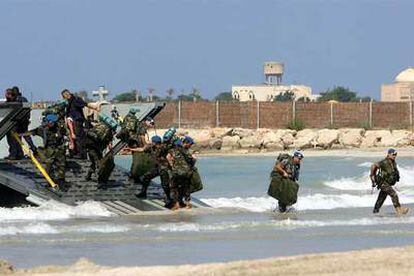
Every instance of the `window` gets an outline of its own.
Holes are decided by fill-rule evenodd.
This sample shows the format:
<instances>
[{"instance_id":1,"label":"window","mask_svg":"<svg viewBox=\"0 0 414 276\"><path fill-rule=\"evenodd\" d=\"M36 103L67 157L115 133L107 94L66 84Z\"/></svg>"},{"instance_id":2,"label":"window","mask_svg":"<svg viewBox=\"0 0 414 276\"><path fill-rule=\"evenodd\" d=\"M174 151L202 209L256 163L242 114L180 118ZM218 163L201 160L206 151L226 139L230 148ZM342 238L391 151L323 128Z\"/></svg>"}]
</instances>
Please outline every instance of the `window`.
<instances>
[{"instance_id":1,"label":"window","mask_svg":"<svg viewBox=\"0 0 414 276\"><path fill-rule=\"evenodd\" d=\"M240 97L238 92L236 90L233 94L233 98L239 100Z\"/></svg>"}]
</instances>

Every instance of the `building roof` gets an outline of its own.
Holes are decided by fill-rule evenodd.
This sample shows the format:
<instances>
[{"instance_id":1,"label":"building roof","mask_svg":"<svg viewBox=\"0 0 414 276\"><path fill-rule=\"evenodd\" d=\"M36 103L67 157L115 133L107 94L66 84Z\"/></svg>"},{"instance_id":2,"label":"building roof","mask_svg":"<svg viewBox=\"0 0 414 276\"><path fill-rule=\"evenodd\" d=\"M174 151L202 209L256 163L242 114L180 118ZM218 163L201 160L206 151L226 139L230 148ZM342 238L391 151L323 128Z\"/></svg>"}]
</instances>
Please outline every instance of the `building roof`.
<instances>
[{"instance_id":1,"label":"building roof","mask_svg":"<svg viewBox=\"0 0 414 276\"><path fill-rule=\"evenodd\" d=\"M395 81L398 82L414 82L414 68L410 67L402 71L396 76Z\"/></svg>"}]
</instances>

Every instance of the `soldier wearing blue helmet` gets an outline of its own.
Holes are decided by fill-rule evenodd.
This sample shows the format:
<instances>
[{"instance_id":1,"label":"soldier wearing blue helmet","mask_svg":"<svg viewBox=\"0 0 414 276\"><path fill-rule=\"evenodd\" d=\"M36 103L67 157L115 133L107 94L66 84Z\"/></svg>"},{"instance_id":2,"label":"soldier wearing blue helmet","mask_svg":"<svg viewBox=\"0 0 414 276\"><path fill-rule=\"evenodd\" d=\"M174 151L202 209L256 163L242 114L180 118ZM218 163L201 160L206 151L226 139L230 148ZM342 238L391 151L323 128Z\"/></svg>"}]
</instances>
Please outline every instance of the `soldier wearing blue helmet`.
<instances>
[{"instance_id":1,"label":"soldier wearing blue helmet","mask_svg":"<svg viewBox=\"0 0 414 276\"><path fill-rule=\"evenodd\" d=\"M86 139L85 144L90 162L90 167L87 173L85 180L91 180L92 174L96 172L97 168L99 172L102 157L103 159L103 151L108 147L112 145L113 138L117 128L118 124L114 119L109 116L105 115L100 115L99 120L92 128L87 130L86 135Z\"/></svg>"},{"instance_id":2,"label":"soldier wearing blue helmet","mask_svg":"<svg viewBox=\"0 0 414 276\"><path fill-rule=\"evenodd\" d=\"M59 119L58 114L50 113L43 117L42 125L25 133L22 135L27 137L33 135L39 136L43 138L43 147L41 151L43 153L46 171L59 186L62 190L66 190L68 188L65 179L66 148L65 143L66 142L65 137L68 133L65 127L58 123Z\"/></svg>"}]
</instances>

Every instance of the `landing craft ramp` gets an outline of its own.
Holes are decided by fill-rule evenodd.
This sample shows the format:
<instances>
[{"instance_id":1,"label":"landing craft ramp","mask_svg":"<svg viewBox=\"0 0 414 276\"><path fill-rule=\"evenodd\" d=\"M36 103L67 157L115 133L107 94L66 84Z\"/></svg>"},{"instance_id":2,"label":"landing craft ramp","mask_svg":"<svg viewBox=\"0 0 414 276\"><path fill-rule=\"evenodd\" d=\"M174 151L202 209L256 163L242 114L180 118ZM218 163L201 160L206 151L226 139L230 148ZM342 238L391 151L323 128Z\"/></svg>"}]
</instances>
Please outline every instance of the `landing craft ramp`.
<instances>
[{"instance_id":1,"label":"landing craft ramp","mask_svg":"<svg viewBox=\"0 0 414 276\"><path fill-rule=\"evenodd\" d=\"M13 161L0 159L0 206L12 207L26 204L41 205L47 201L52 200L71 205L90 200L98 201L111 212L120 215L138 214L147 211L167 210L163 207L163 191L158 183L153 182L148 189L148 198L144 200L136 198L135 194L141 190L141 185L129 179L128 172L120 166L116 166L108 182L100 185L94 178L90 181L85 180L89 164L88 160L67 159L66 170L66 180L70 186L67 191L58 193L51 190L50 186L44 177L33 164L30 159ZM19 120L30 112L29 105L18 103L0 103L0 139L4 137L16 124ZM163 108L165 104L155 103L137 105L140 111L137 115L140 120L144 120L148 117L154 118ZM194 198L193 202L195 207L203 207L208 206ZM118 142L115 148L115 153L122 149L122 143Z\"/></svg>"}]
</instances>

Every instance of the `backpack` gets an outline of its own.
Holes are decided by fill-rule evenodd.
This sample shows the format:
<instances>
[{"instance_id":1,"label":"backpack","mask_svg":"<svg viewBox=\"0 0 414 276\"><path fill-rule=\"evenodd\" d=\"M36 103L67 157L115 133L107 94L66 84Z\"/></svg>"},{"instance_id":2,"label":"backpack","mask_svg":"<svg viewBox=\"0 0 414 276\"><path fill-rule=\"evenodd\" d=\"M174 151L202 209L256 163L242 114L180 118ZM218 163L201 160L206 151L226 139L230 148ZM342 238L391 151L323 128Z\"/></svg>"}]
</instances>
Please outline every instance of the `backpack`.
<instances>
[{"instance_id":1,"label":"backpack","mask_svg":"<svg viewBox=\"0 0 414 276\"><path fill-rule=\"evenodd\" d=\"M190 177L192 172L192 171L183 153L179 150L175 149L172 153L173 153L173 161L172 172L174 176L181 177Z\"/></svg>"}]
</instances>

